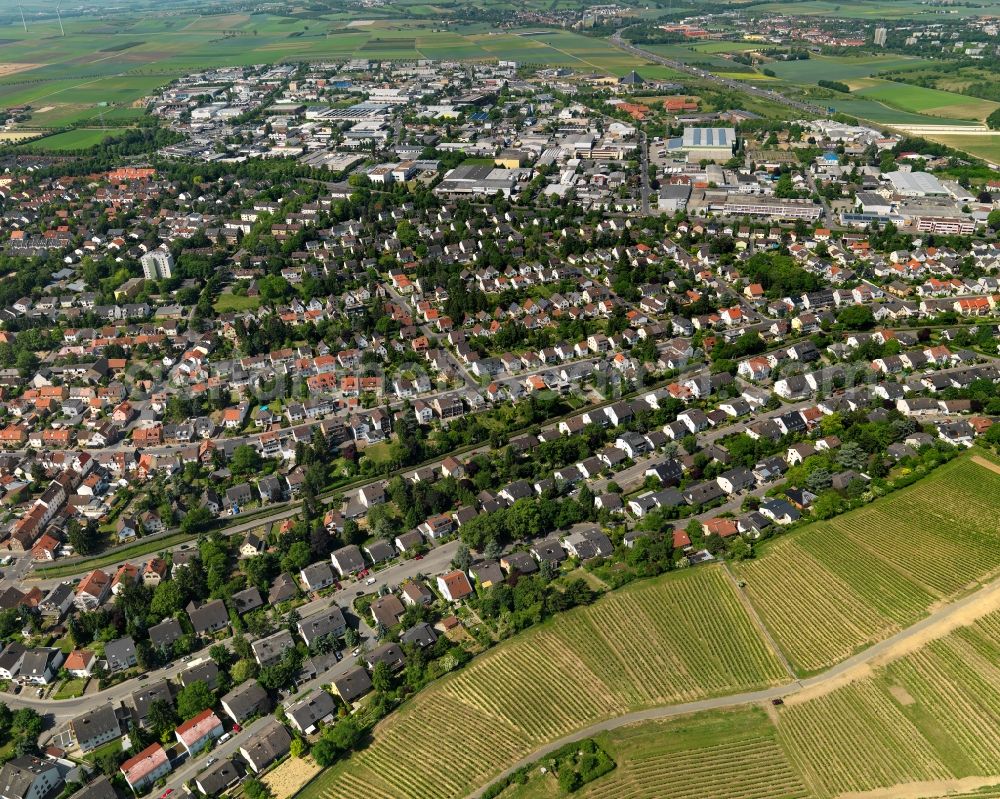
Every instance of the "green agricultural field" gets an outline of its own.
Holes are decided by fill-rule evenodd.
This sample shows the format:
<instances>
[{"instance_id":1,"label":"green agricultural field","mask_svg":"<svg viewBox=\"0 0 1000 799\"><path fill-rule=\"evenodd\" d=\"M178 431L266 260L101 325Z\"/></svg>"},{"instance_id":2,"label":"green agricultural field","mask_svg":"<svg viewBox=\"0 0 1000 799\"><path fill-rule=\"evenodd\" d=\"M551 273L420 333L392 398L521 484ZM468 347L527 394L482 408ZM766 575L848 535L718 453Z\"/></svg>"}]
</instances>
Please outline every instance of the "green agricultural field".
<instances>
[{"instance_id":1,"label":"green agricultural field","mask_svg":"<svg viewBox=\"0 0 1000 799\"><path fill-rule=\"evenodd\" d=\"M616 759L617 769L578 792L579 799L639 799L643 797L657 797L661 799L730 799L734 797L752 797L756 799L803 799L811 795L788 758L766 713L759 708L751 707L734 711L714 711L686 717L634 725L597 736L598 744Z\"/></svg>"},{"instance_id":2,"label":"green agricultural field","mask_svg":"<svg viewBox=\"0 0 1000 799\"><path fill-rule=\"evenodd\" d=\"M930 139L981 158L995 165L1000 165L1000 132L996 132L991 135L979 135L923 134L925 138Z\"/></svg>"},{"instance_id":3,"label":"green agricultural field","mask_svg":"<svg viewBox=\"0 0 1000 799\"><path fill-rule=\"evenodd\" d=\"M580 799L733 799L829 799L836 797L918 797L925 799L995 799L1000 796L1000 740L985 731L994 729L1000 709L1000 611L994 610L961 619L955 630L944 629L913 647L902 647L886 655L886 661L873 670L850 672L842 680L788 695L782 707L751 705L629 725L594 737L598 744L616 760L617 768L579 791ZM501 795L505 799L522 799L515 790Z\"/></svg>"},{"instance_id":4,"label":"green agricultural field","mask_svg":"<svg viewBox=\"0 0 1000 799\"><path fill-rule=\"evenodd\" d=\"M920 619L932 604L952 599L1000 566L1000 543L996 522L1000 501L1000 476L963 456L937 469L927 478L880 501L834 519L810 525L795 534L775 540L759 558L736 566L749 597L794 668L804 673L817 672Z\"/></svg>"},{"instance_id":5,"label":"green agricultural field","mask_svg":"<svg viewBox=\"0 0 1000 799\"><path fill-rule=\"evenodd\" d=\"M779 77L792 83L813 84L822 79L847 82L853 79L864 78L886 70L902 70L915 69L930 62L920 59L896 55L847 57L827 56L813 54L808 60L790 61L774 61L766 65Z\"/></svg>"},{"instance_id":6,"label":"green agricultural field","mask_svg":"<svg viewBox=\"0 0 1000 799\"><path fill-rule=\"evenodd\" d=\"M60 133L31 142L22 146L22 148L34 151L68 151L89 148L102 142L107 138L121 133L121 129L114 128L102 129L85 129L81 128Z\"/></svg>"},{"instance_id":7,"label":"green agricultural field","mask_svg":"<svg viewBox=\"0 0 1000 799\"><path fill-rule=\"evenodd\" d=\"M871 2L843 4L835 0L790 0L786 2L780 1L752 7L755 14L788 14L829 18L839 17L860 19L870 21L923 18L925 22L940 18L940 6L918 0L875 0ZM1000 14L1000 5L995 2L986 2L972 6L949 6L947 13L956 17L968 17L994 14Z\"/></svg>"},{"instance_id":8,"label":"green agricultural field","mask_svg":"<svg viewBox=\"0 0 1000 799\"><path fill-rule=\"evenodd\" d=\"M360 20L337 14L312 18L257 14L142 16L127 19L115 16L99 19L66 18L66 37L59 36L55 20L33 23L27 34L18 26L0 26L0 40L7 41L0 50L0 106L31 105L32 117L27 126L56 128L113 115L141 114L142 100L176 77L209 67L271 63L284 60L413 59L515 60L537 66L566 66L582 72L622 75L635 68L652 78L677 77L673 70L629 56L606 41L564 30L496 31L483 24L441 29L438 19L385 19L373 9L370 18Z\"/></svg>"},{"instance_id":9,"label":"green agricultural field","mask_svg":"<svg viewBox=\"0 0 1000 799\"><path fill-rule=\"evenodd\" d=\"M962 119L982 121L992 112L1000 107L998 103L955 93L895 82L878 80L871 86L859 90L853 94L861 98L870 99L910 112L951 119Z\"/></svg>"},{"instance_id":10,"label":"green agricultural field","mask_svg":"<svg viewBox=\"0 0 1000 799\"><path fill-rule=\"evenodd\" d=\"M774 654L768 649L724 572L717 566L673 574L607 595L589 608L574 610L489 651L459 672L428 687L376 728L371 746L317 778L300 794L305 799L323 799L353 795L398 799L466 796L470 786L485 783L510 763L545 742L557 739L587 724L638 708L688 701L734 690L772 685L788 678ZM462 736L430 736L420 733L452 722L461 717Z\"/></svg>"}]
</instances>

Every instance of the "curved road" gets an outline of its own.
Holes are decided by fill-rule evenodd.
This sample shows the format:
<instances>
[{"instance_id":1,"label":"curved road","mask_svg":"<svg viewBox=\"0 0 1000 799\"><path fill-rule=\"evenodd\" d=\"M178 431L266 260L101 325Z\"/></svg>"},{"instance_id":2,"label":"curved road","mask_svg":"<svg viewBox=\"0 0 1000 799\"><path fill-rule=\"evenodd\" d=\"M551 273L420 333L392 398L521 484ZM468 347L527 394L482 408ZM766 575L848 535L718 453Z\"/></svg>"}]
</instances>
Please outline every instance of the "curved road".
<instances>
[{"instance_id":1,"label":"curved road","mask_svg":"<svg viewBox=\"0 0 1000 799\"><path fill-rule=\"evenodd\" d=\"M634 723L664 719L703 711L756 704L794 695L809 689L833 687L841 680L851 680L851 671L870 665L884 655L891 655L893 650L912 639L925 634L946 633L953 618L973 605L983 604L982 615L1000 606L1000 578L984 587L932 613L915 624L853 656L817 675L765 689L717 697L681 704L650 708L597 722L539 748L519 760L493 779L490 784L506 777L523 767L533 763L565 745ZM468 799L480 799L488 784L468 794ZM985 605L988 599L995 600L991 605Z\"/></svg>"}]
</instances>

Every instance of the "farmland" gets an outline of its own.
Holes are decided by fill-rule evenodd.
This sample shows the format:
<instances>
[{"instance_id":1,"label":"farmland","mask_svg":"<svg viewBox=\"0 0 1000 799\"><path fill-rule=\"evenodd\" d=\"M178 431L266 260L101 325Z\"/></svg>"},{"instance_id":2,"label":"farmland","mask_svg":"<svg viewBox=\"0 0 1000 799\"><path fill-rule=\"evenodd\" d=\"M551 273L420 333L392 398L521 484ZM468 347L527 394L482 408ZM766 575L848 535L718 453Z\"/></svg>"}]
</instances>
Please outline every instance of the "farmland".
<instances>
[{"instance_id":1,"label":"farmland","mask_svg":"<svg viewBox=\"0 0 1000 799\"><path fill-rule=\"evenodd\" d=\"M84 149L98 144L110 136L121 133L120 129L92 129L78 128L53 135L22 145L22 147L35 150L58 151L66 151Z\"/></svg>"},{"instance_id":2,"label":"farmland","mask_svg":"<svg viewBox=\"0 0 1000 799\"><path fill-rule=\"evenodd\" d=\"M812 524L795 535L776 540L762 557L736 567L750 598L794 667L806 674L830 666L870 643L913 623L934 603L950 600L1000 566L1000 542L996 535L996 510L1000 503L1000 477L963 457L943 466L926 479L883 500L828 522ZM797 596L798 602L787 602L788 596Z\"/></svg>"},{"instance_id":3,"label":"farmland","mask_svg":"<svg viewBox=\"0 0 1000 799\"><path fill-rule=\"evenodd\" d=\"M865 82L870 84L852 93L856 96L881 102L908 112L924 114L952 119L968 119L981 121L1000 105L994 102L945 91L889 81L873 80Z\"/></svg>"},{"instance_id":4,"label":"farmland","mask_svg":"<svg viewBox=\"0 0 1000 799\"><path fill-rule=\"evenodd\" d=\"M536 746L569 733L589 723L643 707L681 702L736 690L774 685L786 678L785 672L762 640L721 568L710 568L677 573L611 594L591 607L573 611L478 658L463 671L428 688L376 728L372 746L312 782L302 795L307 799L350 795L358 785L368 785L368 795L390 797L455 797L465 795L470 784L481 784ZM459 714L465 734L431 741L419 732L449 722Z\"/></svg>"},{"instance_id":5,"label":"farmland","mask_svg":"<svg viewBox=\"0 0 1000 799\"><path fill-rule=\"evenodd\" d=\"M723 799L749 797L756 799L801 799L811 795L785 754L767 715L757 707L737 711L715 712L623 728L600 737L600 745L618 760L618 769L579 792L580 799L632 799L655 796L665 799Z\"/></svg>"},{"instance_id":6,"label":"farmland","mask_svg":"<svg viewBox=\"0 0 1000 799\"><path fill-rule=\"evenodd\" d=\"M578 792L582 799L657 797L665 799L822 799L875 792L871 799L908 796L926 799L996 799L1000 794L1000 743L986 731L994 729L1000 709L1000 613L995 609L976 618L961 618L955 630L930 635L911 650L904 648L889 652L876 668L851 672L846 680L788 696L783 707L745 706L629 725L594 736L601 747L615 758L618 768ZM520 799L520 794L511 791L509 799Z\"/></svg>"},{"instance_id":7,"label":"farmland","mask_svg":"<svg viewBox=\"0 0 1000 799\"><path fill-rule=\"evenodd\" d=\"M924 137L982 158L993 164L1000 164L1000 132L994 132L985 135L939 134L924 134Z\"/></svg>"}]
</instances>

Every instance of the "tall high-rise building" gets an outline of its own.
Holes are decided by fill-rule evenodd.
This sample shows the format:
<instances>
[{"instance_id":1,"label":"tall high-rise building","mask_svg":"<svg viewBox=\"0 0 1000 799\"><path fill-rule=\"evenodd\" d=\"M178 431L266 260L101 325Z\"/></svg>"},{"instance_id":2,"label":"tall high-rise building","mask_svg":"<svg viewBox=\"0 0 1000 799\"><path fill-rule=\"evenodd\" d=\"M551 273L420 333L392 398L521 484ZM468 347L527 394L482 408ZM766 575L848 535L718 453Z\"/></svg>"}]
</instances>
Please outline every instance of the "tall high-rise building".
<instances>
[{"instance_id":1,"label":"tall high-rise building","mask_svg":"<svg viewBox=\"0 0 1000 799\"><path fill-rule=\"evenodd\" d=\"M169 251L162 249L155 249L143 255L140 260L143 269L144 277L148 280L153 280L164 279L172 277L173 257Z\"/></svg>"},{"instance_id":2,"label":"tall high-rise building","mask_svg":"<svg viewBox=\"0 0 1000 799\"><path fill-rule=\"evenodd\" d=\"M874 40L874 45L883 47L886 45L887 33L887 28L879 26L875 29Z\"/></svg>"}]
</instances>

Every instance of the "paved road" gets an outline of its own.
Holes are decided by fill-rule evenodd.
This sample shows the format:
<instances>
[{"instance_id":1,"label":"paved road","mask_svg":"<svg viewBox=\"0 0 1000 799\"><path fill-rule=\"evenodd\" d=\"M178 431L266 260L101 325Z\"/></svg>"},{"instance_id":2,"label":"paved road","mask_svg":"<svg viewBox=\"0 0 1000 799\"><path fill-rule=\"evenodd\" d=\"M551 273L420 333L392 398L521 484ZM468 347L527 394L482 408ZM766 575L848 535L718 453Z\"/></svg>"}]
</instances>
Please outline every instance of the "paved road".
<instances>
[{"instance_id":1,"label":"paved road","mask_svg":"<svg viewBox=\"0 0 1000 799\"><path fill-rule=\"evenodd\" d=\"M492 781L498 780L570 743L631 724L662 719L715 709L757 704L779 698L786 698L806 690L835 685L838 680L848 679L853 670L874 663L911 639L927 634L933 635L935 627L947 632L950 620L970 607L1000 593L1000 580L996 580L985 587L932 613L912 626L839 663L821 674L801 680L793 680L770 688L711 698L699 701L642 710L598 722L537 749L512 765ZM469 799L479 799L487 786L483 786L468 794Z\"/></svg>"}]
</instances>

